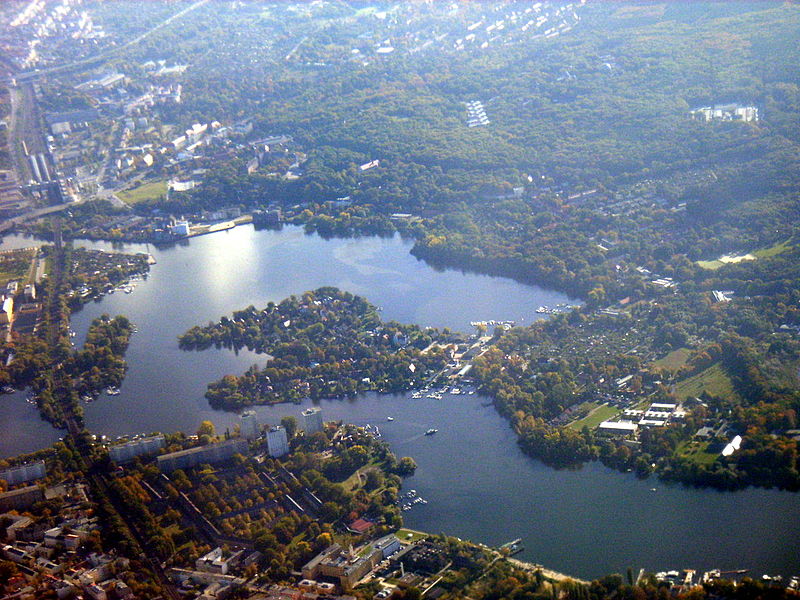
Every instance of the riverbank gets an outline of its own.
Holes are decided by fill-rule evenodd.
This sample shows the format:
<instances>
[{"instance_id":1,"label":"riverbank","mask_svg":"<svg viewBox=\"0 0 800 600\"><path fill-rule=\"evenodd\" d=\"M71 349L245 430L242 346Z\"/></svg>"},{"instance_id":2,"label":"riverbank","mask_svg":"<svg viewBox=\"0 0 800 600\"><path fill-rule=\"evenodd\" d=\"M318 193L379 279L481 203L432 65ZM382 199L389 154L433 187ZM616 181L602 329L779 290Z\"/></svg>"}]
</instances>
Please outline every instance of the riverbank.
<instances>
[{"instance_id":1,"label":"riverbank","mask_svg":"<svg viewBox=\"0 0 800 600\"><path fill-rule=\"evenodd\" d=\"M573 581L582 584L588 585L589 582L573 576L568 575L546 568L541 565L522 561L508 556L507 561L513 565L528 572L533 573L539 571L547 578L558 582L569 581Z\"/></svg>"}]
</instances>

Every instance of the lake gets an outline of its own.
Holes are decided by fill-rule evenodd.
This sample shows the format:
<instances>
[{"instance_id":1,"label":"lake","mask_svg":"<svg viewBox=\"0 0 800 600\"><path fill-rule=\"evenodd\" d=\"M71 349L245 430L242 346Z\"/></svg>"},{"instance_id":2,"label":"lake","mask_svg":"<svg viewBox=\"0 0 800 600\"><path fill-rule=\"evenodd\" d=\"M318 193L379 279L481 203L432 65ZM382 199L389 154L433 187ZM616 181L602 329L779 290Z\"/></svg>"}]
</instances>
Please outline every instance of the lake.
<instances>
[{"instance_id":1,"label":"lake","mask_svg":"<svg viewBox=\"0 0 800 600\"><path fill-rule=\"evenodd\" d=\"M446 396L442 401L367 393L358 399L322 402L325 419L377 424L398 456L413 455L420 468L405 486L416 490L430 502L402 514L410 527L497 544L522 536L526 550L518 557L587 579L629 567L657 570L672 568L751 568L757 573L800 574L800 557L791 549L800 535L800 495L757 489L728 493L669 486L653 480L641 481L593 463L580 471L555 471L521 454L509 425L481 396ZM211 419L221 432L237 423L237 415L212 410L203 396L208 383L227 373L240 373L253 363L263 365L264 357L245 351L181 352L176 337L195 324L204 324L251 304L257 307L328 284L363 296L382 309L382 318L471 332L472 320L514 320L523 325L537 318L536 307L571 301L560 293L503 279L453 270L437 270L409 255L411 243L398 237L325 240L293 226L279 231L258 231L246 226L163 249L128 244L126 251L150 251L157 260L147 280L138 284L132 294L113 294L73 314L72 325L81 344L91 320L103 313L127 315L138 327L127 354L129 370L119 396L102 399L86 407L86 424L95 433L115 436L136 432L194 430L202 419ZM45 446L62 435L41 422L22 394L0 397L0 457ZM299 415L300 405L257 408L262 422L276 422L282 415ZM30 245L29 241L9 235L2 247ZM112 250L111 243L80 243L85 246ZM441 430L434 436L422 435L431 426Z\"/></svg>"}]
</instances>

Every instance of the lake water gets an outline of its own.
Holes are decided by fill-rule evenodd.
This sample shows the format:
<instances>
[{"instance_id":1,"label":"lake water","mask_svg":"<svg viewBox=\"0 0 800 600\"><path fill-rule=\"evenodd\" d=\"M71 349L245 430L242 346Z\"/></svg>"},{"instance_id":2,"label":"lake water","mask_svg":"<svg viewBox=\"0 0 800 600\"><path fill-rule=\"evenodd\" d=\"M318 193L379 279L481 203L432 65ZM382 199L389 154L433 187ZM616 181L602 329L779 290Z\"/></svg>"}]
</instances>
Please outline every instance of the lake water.
<instances>
[{"instance_id":1,"label":"lake water","mask_svg":"<svg viewBox=\"0 0 800 600\"><path fill-rule=\"evenodd\" d=\"M403 514L409 526L495 544L522 537L527 550L519 556L586 579L633 568L751 568L757 573L800 574L800 558L793 548L800 535L800 495L755 489L732 493L667 486L654 480L641 481L594 464L578 472L552 470L520 453L508 423L480 396L447 396L441 401L369 394L354 400L322 402L325 419L378 424L397 455L413 455L420 469L406 484L430 501ZM127 354L129 370L119 396L102 399L86 407L86 425L95 433L114 436L136 432L194 430L202 419L214 420L219 432L236 424L236 415L212 410L203 396L207 383L227 373L240 373L253 363L264 364L263 356L225 351L181 352L176 337L195 324L204 324L252 303L255 307L328 284L362 295L381 308L385 319L470 331L469 321L496 319L526 323L536 318L536 307L570 301L561 294L503 279L452 270L438 271L409 255L410 244L398 237L324 240L296 228L259 232L248 226L194 239L185 244L161 250L135 245L124 247L129 251L150 251L159 262L132 294L113 294L76 312L71 321L81 344L91 319L103 313L128 315L138 327ZM37 411L18 394L0 397L0 457L52 444L61 434L38 420ZM282 415L299 415L300 406L282 405L257 409L263 422L276 422ZM3 247L30 245L29 241L11 236ZM423 436L430 426L441 430L434 436ZM111 250L111 244L81 244Z\"/></svg>"}]
</instances>

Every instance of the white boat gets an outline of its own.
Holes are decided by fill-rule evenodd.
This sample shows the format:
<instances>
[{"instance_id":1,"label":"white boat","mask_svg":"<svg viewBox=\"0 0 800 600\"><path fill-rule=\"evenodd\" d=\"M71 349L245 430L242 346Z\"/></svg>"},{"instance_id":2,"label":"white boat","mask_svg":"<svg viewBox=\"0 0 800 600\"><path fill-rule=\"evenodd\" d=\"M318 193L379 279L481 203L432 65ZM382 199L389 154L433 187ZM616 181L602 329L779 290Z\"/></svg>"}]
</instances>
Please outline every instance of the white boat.
<instances>
[{"instance_id":1,"label":"white boat","mask_svg":"<svg viewBox=\"0 0 800 600\"><path fill-rule=\"evenodd\" d=\"M430 428L432 429L428 429L425 433L425 435L429 435L428 436L436 434L438 431L438 429Z\"/></svg>"},{"instance_id":2,"label":"white boat","mask_svg":"<svg viewBox=\"0 0 800 600\"><path fill-rule=\"evenodd\" d=\"M394 418L390 416L388 416L387 419L387 421L392 422L390 421L394 421Z\"/></svg>"}]
</instances>

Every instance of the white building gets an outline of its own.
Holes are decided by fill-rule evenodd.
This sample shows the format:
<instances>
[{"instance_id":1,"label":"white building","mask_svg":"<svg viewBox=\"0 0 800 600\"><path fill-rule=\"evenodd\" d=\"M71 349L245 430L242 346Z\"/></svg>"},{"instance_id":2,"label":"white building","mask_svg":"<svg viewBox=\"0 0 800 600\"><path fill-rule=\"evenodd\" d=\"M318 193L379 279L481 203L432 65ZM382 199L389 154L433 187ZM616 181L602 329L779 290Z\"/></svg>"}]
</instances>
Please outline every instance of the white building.
<instances>
[{"instance_id":1,"label":"white building","mask_svg":"<svg viewBox=\"0 0 800 600\"><path fill-rule=\"evenodd\" d=\"M223 575L228 573L230 563L233 559L238 557L242 552L239 552L225 558L222 548L218 547L207 554L197 559L195 565L198 571Z\"/></svg>"},{"instance_id":2,"label":"white building","mask_svg":"<svg viewBox=\"0 0 800 600\"><path fill-rule=\"evenodd\" d=\"M170 232L174 235L181 236L185 237L189 235L190 231L188 221L179 221L170 227Z\"/></svg>"},{"instance_id":3,"label":"white building","mask_svg":"<svg viewBox=\"0 0 800 600\"><path fill-rule=\"evenodd\" d=\"M13 308L14 302L12 297L8 297L3 299L0 307L0 324L11 323L13 320Z\"/></svg>"},{"instance_id":4,"label":"white building","mask_svg":"<svg viewBox=\"0 0 800 600\"><path fill-rule=\"evenodd\" d=\"M253 411L245 411L240 416L240 431L243 436L248 439L254 439L258 437L260 433L256 413Z\"/></svg>"},{"instance_id":5,"label":"white building","mask_svg":"<svg viewBox=\"0 0 800 600\"><path fill-rule=\"evenodd\" d=\"M621 435L626 436L634 433L638 430L638 425L629 421L603 421L598 427L598 432L614 435Z\"/></svg>"},{"instance_id":6,"label":"white building","mask_svg":"<svg viewBox=\"0 0 800 600\"><path fill-rule=\"evenodd\" d=\"M310 435L323 430L323 422L321 409L317 407L311 407L301 412L303 419L305 434Z\"/></svg>"},{"instance_id":7,"label":"white building","mask_svg":"<svg viewBox=\"0 0 800 600\"><path fill-rule=\"evenodd\" d=\"M159 452L157 451L165 446L165 438L162 434L138 439L109 447L109 453L111 460L117 463L122 463L130 461L137 456L146 455L152 455Z\"/></svg>"},{"instance_id":8,"label":"white building","mask_svg":"<svg viewBox=\"0 0 800 600\"><path fill-rule=\"evenodd\" d=\"M289 448L286 430L281 426L275 426L269 428L267 435L268 454L273 458L283 456L289 453Z\"/></svg>"}]
</instances>

